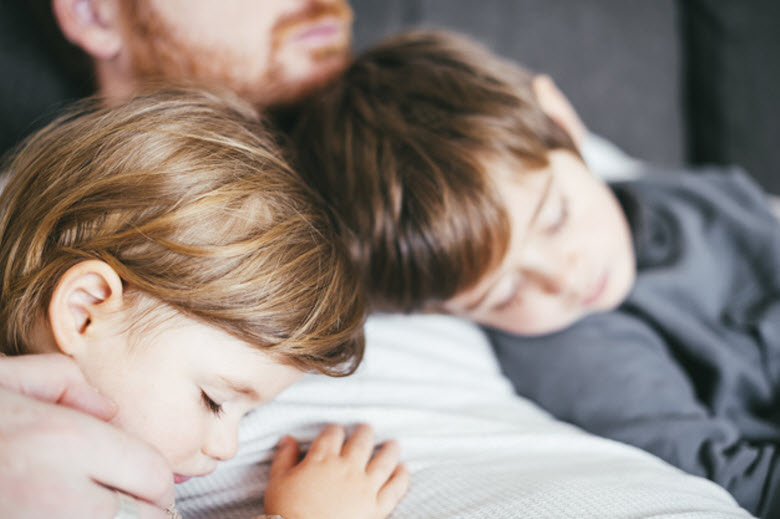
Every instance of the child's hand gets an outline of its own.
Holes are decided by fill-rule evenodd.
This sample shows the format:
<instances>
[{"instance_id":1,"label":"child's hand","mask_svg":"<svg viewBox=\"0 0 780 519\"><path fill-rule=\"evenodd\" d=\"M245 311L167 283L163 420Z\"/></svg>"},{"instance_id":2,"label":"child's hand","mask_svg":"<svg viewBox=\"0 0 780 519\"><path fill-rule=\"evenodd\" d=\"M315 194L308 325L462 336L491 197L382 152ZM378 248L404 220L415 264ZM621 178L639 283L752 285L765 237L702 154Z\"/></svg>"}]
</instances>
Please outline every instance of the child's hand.
<instances>
[{"instance_id":1,"label":"child's hand","mask_svg":"<svg viewBox=\"0 0 780 519\"><path fill-rule=\"evenodd\" d=\"M400 451L397 441L388 441L373 458L374 436L372 428L367 425L360 425L346 442L344 427L332 425L325 428L313 442L305 458L298 464L299 450L297 441L290 437L283 437L270 469L270 476L265 495L265 514L279 514L285 519L384 519L390 514L406 491L409 483L409 472L398 463Z\"/></svg>"}]
</instances>

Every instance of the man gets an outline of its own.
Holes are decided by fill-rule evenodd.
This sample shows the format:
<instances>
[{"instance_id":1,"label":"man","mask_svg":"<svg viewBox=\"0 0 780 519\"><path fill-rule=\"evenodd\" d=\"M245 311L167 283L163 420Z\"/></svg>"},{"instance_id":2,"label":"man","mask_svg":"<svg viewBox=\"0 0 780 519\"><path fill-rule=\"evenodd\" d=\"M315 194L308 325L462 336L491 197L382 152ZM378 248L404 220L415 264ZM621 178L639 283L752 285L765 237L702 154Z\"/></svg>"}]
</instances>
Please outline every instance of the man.
<instances>
[{"instance_id":1,"label":"man","mask_svg":"<svg viewBox=\"0 0 780 519\"><path fill-rule=\"evenodd\" d=\"M211 85L231 88L261 105L289 102L326 79L344 65L350 50L352 13L346 0L237 0L228 2L143 0L33 0L29 2L0 2L0 66L7 72L0 84L0 153L52 117L62 102L96 93L120 99L148 80L197 81Z\"/></svg>"},{"instance_id":2,"label":"man","mask_svg":"<svg viewBox=\"0 0 780 519\"><path fill-rule=\"evenodd\" d=\"M127 98L147 81L190 82L231 89L260 106L288 104L334 76L346 65L350 54L352 11L345 0L233 0L224 3L211 0L51 0L54 17L66 38L84 52L94 71L95 89L109 101ZM164 518L173 498L173 477L164 460L152 448L106 424L115 411L110 402L93 392L74 364L63 358L37 356L0 359L0 414L6 417L0 427L0 459L7 460L0 476L0 511L11 517L115 517Z\"/></svg>"},{"instance_id":3,"label":"man","mask_svg":"<svg viewBox=\"0 0 780 519\"><path fill-rule=\"evenodd\" d=\"M234 0L226 3L206 0L53 0L54 13L65 36L92 57L98 92L109 98L125 98L147 80L175 81L188 80L212 86L228 87L254 103L265 106L289 103L332 77L346 65L350 52L352 12L345 0Z\"/></svg>"}]
</instances>

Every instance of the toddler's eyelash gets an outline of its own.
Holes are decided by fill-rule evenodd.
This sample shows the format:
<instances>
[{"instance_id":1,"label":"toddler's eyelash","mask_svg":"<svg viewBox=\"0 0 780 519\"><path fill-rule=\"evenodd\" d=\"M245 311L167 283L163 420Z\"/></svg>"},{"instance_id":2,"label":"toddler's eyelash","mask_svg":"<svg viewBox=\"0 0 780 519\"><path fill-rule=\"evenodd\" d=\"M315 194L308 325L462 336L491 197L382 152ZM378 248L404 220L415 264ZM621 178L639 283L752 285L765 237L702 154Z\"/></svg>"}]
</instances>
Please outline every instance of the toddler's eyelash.
<instances>
[{"instance_id":1,"label":"toddler's eyelash","mask_svg":"<svg viewBox=\"0 0 780 519\"><path fill-rule=\"evenodd\" d=\"M211 399L205 392L206 391L201 390L201 394L202 400L205 406L214 414L219 417L222 414L223 410L222 406Z\"/></svg>"}]
</instances>

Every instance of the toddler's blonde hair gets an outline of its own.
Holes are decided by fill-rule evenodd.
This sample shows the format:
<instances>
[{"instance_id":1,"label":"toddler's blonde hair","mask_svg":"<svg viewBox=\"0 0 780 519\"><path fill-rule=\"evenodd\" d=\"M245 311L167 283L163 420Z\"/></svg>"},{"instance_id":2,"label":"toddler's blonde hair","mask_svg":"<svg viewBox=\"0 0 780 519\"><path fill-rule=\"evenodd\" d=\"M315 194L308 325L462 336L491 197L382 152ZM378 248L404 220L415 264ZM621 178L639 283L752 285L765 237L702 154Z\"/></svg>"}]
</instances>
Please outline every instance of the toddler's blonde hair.
<instances>
[{"instance_id":1,"label":"toddler's blonde hair","mask_svg":"<svg viewBox=\"0 0 780 519\"><path fill-rule=\"evenodd\" d=\"M271 136L251 108L233 98L199 91L180 89L146 94L114 108L102 108L96 100L78 107L29 138L8 161L9 182L0 199L0 264L3 270L0 292L0 338L4 352L18 354L29 350L34 320L44 315L57 282L71 266L88 259L103 260L119 274L129 294L141 294L258 347L303 370L340 375L351 373L362 357L364 308L359 283L318 199L282 159Z\"/></svg>"}]
</instances>

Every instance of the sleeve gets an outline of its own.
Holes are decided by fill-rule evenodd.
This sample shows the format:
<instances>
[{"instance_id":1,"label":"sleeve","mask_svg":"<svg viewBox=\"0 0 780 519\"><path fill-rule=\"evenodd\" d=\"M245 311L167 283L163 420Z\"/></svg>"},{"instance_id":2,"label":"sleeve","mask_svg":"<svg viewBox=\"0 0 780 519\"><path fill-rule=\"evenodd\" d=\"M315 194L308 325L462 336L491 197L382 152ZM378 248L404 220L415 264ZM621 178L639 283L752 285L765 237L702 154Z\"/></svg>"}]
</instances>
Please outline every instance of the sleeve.
<instances>
[{"instance_id":1,"label":"sleeve","mask_svg":"<svg viewBox=\"0 0 780 519\"><path fill-rule=\"evenodd\" d=\"M502 368L519 394L535 401L558 418L572 423L598 435L636 446L652 453L687 472L711 479L728 490L743 507L763 517L778 517L778 453L775 444L745 441L734 423L711 414L698 398L689 377L665 347L660 337L646 324L633 316L612 312L589 317L561 333L539 338L520 338L493 330L488 331Z\"/></svg>"}]
</instances>

